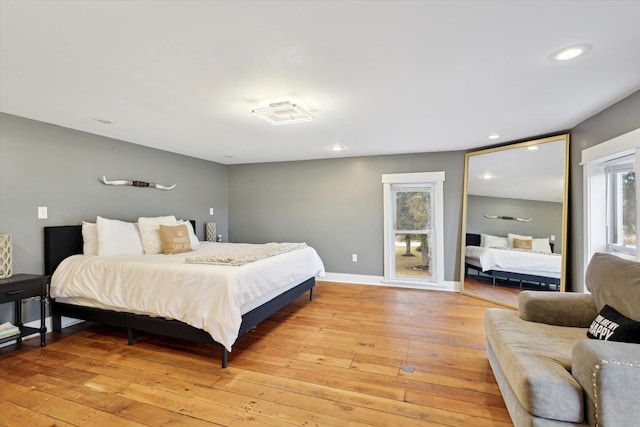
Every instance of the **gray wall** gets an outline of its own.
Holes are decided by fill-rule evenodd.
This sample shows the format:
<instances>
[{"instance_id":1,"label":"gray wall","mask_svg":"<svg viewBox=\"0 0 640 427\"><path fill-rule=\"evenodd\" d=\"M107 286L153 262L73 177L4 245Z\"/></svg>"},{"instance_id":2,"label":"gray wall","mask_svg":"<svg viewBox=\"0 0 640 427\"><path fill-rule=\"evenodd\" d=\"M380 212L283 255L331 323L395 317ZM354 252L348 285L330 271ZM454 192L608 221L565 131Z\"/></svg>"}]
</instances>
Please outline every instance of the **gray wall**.
<instances>
[{"instance_id":1,"label":"gray wall","mask_svg":"<svg viewBox=\"0 0 640 427\"><path fill-rule=\"evenodd\" d=\"M111 218L134 221L140 216L154 216L170 214L197 221L197 234L204 239L204 221L215 221L220 234L228 235L228 185L227 166L204 160L193 158L1 113L0 118L0 233L13 235L13 273L43 273L43 226L78 224L83 220L94 221L97 215ZM132 179L177 185L175 189L168 191L145 188L105 186L97 178L103 175L110 179ZM48 206L49 220L37 219L37 206ZM0 322L11 320L3 306ZM215 207L215 216L209 216L209 207ZM29 307L29 320L35 318Z\"/></svg>"},{"instance_id":2,"label":"gray wall","mask_svg":"<svg viewBox=\"0 0 640 427\"><path fill-rule=\"evenodd\" d=\"M581 292L584 288L584 271L586 267L583 262L584 254L583 188L583 169L580 165L581 152L585 149L629 132L640 127L640 90L617 103L579 124L571 130L570 165L570 174L569 237L569 255L568 284L572 290Z\"/></svg>"},{"instance_id":3,"label":"gray wall","mask_svg":"<svg viewBox=\"0 0 640 427\"><path fill-rule=\"evenodd\" d=\"M0 232L14 235L14 272L42 273L42 226L72 224L100 215L127 220L170 213L197 220L199 237L203 237L202 222L214 220L222 234L234 241L259 242L274 240L305 240L317 248L324 260L328 271L355 274L382 275L382 174L444 170L446 174L445 188L445 280L458 280L464 158L462 152L436 153L249 165L226 166L0 113ZM582 150L640 127L640 92L636 92L571 129L568 289L583 290L583 199L582 168L579 164ZM130 178L178 185L174 191L166 192L149 189L104 186L96 180L102 174L110 178ZM48 206L49 220L37 220L37 206ZM12 319L4 306L0 322ZM359 263L351 263L351 253L359 253ZM34 320L37 309L34 305L27 320ZM208 216L209 206L217 209L214 218Z\"/></svg>"},{"instance_id":4,"label":"gray wall","mask_svg":"<svg viewBox=\"0 0 640 427\"><path fill-rule=\"evenodd\" d=\"M442 152L417 154L242 165L229 166L229 183L230 239L235 242L263 242L288 240L305 241L316 249L325 263L328 272L383 276L383 189L381 181L382 174L417 172L445 171L444 194L444 218L445 280L456 280L459 275L459 240L461 225L462 187L464 164L464 152ZM351 262L351 253L358 253L358 263Z\"/></svg>"},{"instance_id":5,"label":"gray wall","mask_svg":"<svg viewBox=\"0 0 640 427\"><path fill-rule=\"evenodd\" d=\"M560 253L562 245L562 203L478 196L469 195L467 209L467 233L482 233L500 236L505 236L509 233L532 236L536 238L544 238L552 235L556 236L554 252ZM484 214L510 216L525 218L532 218L531 222L522 222L509 220L491 219L484 218Z\"/></svg>"}]
</instances>

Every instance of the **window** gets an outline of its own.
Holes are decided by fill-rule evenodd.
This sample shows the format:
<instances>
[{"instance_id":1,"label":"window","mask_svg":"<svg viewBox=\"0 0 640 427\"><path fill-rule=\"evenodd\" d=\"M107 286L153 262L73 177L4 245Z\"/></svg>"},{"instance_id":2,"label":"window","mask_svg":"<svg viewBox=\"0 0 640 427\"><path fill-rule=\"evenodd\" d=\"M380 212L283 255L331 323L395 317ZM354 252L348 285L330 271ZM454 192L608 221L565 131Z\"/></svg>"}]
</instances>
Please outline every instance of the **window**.
<instances>
[{"instance_id":1,"label":"window","mask_svg":"<svg viewBox=\"0 0 640 427\"><path fill-rule=\"evenodd\" d=\"M606 198L607 216L607 251L622 257L636 259L637 238L636 233L636 182L635 161L634 154L620 159L605 162L604 171L606 175L606 188L607 194Z\"/></svg>"},{"instance_id":2,"label":"window","mask_svg":"<svg viewBox=\"0 0 640 427\"><path fill-rule=\"evenodd\" d=\"M582 151L582 164L584 168L584 221L585 229L584 268L595 252L608 252L624 258L640 260L640 248L637 241L637 231L636 226L639 222L640 213L637 208L637 202L640 198L640 190L636 182L637 170L640 163L640 128L621 136Z\"/></svg>"},{"instance_id":3,"label":"window","mask_svg":"<svg viewBox=\"0 0 640 427\"><path fill-rule=\"evenodd\" d=\"M386 282L402 284L440 286L444 283L443 272L443 236L442 199L444 172L433 172L431 173L419 173L383 175L382 180L384 188L384 246L384 276Z\"/></svg>"},{"instance_id":4,"label":"window","mask_svg":"<svg viewBox=\"0 0 640 427\"><path fill-rule=\"evenodd\" d=\"M394 263L395 267L392 271L392 280L396 278L411 278L432 280L432 254L433 238L432 203L433 185L392 184L391 187L392 197L395 202L393 211L394 235Z\"/></svg>"}]
</instances>

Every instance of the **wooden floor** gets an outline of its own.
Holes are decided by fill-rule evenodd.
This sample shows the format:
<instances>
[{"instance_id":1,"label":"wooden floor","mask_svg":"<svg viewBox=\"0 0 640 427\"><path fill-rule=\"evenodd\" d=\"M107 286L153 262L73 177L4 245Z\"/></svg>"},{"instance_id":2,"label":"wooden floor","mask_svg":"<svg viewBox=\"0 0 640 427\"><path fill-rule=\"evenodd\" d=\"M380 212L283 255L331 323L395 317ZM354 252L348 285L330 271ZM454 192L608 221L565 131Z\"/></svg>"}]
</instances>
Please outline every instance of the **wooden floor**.
<instances>
[{"instance_id":1,"label":"wooden floor","mask_svg":"<svg viewBox=\"0 0 640 427\"><path fill-rule=\"evenodd\" d=\"M216 346L196 344L149 335L140 336L134 346L128 346L125 331L89 323L48 334L48 345L41 349L37 338L0 350L0 426L207 426L405 426L512 426L486 357L482 315L491 304L455 293L318 282L313 302L305 295L237 341L226 369L220 369L220 351Z\"/></svg>"},{"instance_id":2,"label":"wooden floor","mask_svg":"<svg viewBox=\"0 0 640 427\"><path fill-rule=\"evenodd\" d=\"M517 307L518 301L518 295L523 289L511 287L497 286L493 286L490 279L483 279L479 280L471 276L466 276L464 283L464 293L481 298L484 298L501 303L508 306Z\"/></svg>"}]
</instances>

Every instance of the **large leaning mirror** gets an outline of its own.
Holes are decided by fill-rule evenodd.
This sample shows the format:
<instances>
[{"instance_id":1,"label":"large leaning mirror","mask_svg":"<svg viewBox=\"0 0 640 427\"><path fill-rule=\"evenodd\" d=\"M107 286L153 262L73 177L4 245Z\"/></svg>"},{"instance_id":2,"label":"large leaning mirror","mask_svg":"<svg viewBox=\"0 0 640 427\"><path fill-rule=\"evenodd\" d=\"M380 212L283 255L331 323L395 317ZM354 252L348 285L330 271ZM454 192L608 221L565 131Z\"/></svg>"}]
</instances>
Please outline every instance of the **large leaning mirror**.
<instances>
[{"instance_id":1,"label":"large leaning mirror","mask_svg":"<svg viewBox=\"0 0 640 427\"><path fill-rule=\"evenodd\" d=\"M568 181L568 157L569 135L561 135L468 153L465 157L465 168L461 265L461 290L464 294L517 308L517 295L524 290L534 290L556 292L564 292L566 263L565 259Z\"/></svg>"}]
</instances>

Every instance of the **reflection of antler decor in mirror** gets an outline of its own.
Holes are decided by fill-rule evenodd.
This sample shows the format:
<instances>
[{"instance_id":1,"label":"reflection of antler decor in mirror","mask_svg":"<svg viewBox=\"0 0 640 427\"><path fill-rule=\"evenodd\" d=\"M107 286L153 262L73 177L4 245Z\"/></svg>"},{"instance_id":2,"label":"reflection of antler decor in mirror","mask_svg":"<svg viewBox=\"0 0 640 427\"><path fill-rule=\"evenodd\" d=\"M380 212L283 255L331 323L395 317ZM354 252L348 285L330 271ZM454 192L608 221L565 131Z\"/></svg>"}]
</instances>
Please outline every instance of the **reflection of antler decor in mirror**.
<instances>
[{"instance_id":1,"label":"reflection of antler decor in mirror","mask_svg":"<svg viewBox=\"0 0 640 427\"><path fill-rule=\"evenodd\" d=\"M567 202L567 175L569 135L561 135L473 152L466 154L463 213L463 232L461 260L461 291L468 295L515 307L517 303L517 295L523 290L564 291ZM500 212L500 215L491 215L486 212Z\"/></svg>"},{"instance_id":2,"label":"reflection of antler decor in mirror","mask_svg":"<svg viewBox=\"0 0 640 427\"><path fill-rule=\"evenodd\" d=\"M529 222L533 219L531 218L524 218L509 216L505 216L489 215L485 214L484 217L488 219L495 219L508 220L524 222Z\"/></svg>"}]
</instances>

